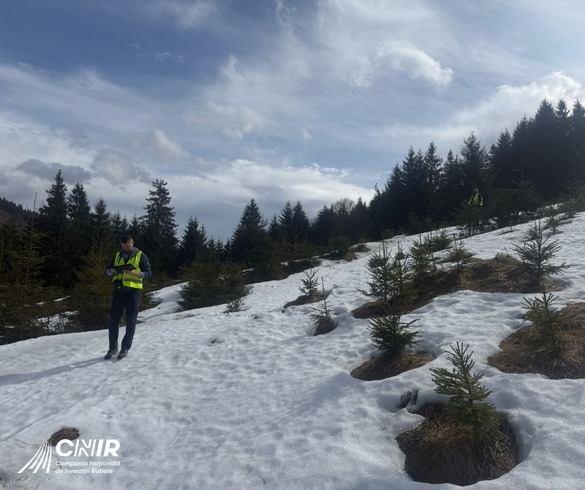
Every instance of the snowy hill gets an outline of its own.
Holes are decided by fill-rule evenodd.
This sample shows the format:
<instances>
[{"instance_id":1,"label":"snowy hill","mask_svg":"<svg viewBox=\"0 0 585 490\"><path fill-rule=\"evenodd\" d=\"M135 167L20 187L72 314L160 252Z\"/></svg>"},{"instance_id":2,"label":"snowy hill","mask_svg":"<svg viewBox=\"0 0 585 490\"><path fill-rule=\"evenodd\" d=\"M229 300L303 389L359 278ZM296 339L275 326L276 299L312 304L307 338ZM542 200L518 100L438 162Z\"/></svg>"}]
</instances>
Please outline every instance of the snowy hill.
<instances>
[{"instance_id":1,"label":"snowy hill","mask_svg":"<svg viewBox=\"0 0 585 490\"><path fill-rule=\"evenodd\" d=\"M386 380L366 382L352 378L349 373L376 352L368 334L368 321L355 319L350 311L369 300L356 289L365 287L369 279L366 268L368 254L379 249L374 242L352 262L325 262L317 269L331 293L328 302L339 328L326 335L312 337L311 305L282 308L299 295L301 273L280 281L255 284L245 300L245 311L225 315L223 306L178 312L176 287L159 291L160 306L141 313L134 344L127 359L104 361L108 331L92 332L45 337L0 347L0 486L10 489L237 489L260 488L287 489L417 489L437 487L412 481L404 471L404 457L395 440L396 435L417 425L422 418L398 407L401 395L411 389L420 389L418 404L439 399L431 379L430 367L450 367L444 350L457 341L471 344L477 371L484 372L483 382L493 393L488 400L506 414L517 435L522 463L498 480L479 482L470 489L580 489L585 481L585 422L585 380L551 380L535 374L505 374L486 364L488 356L498 351L500 341L522 325L522 294L461 291L440 297L402 319L406 321L418 318L417 329L423 330L417 350L432 352L437 358L428 365ZM554 261L572 266L558 276L568 287L559 293L558 306L585 300L585 216L581 214L556 235L562 248ZM20 471L49 437L63 427L76 427L82 440L115 440L120 442L116 457L62 457L54 452L47 468ZM489 259L520 244L530 223L508 230L492 232L465 240L465 247L479 258ZM406 251L414 237L398 237L388 242L392 250L399 242ZM83 465L107 460L113 465L98 473ZM64 461L78 461L79 466L64 466ZM445 483L439 488L459 488Z\"/></svg>"}]
</instances>

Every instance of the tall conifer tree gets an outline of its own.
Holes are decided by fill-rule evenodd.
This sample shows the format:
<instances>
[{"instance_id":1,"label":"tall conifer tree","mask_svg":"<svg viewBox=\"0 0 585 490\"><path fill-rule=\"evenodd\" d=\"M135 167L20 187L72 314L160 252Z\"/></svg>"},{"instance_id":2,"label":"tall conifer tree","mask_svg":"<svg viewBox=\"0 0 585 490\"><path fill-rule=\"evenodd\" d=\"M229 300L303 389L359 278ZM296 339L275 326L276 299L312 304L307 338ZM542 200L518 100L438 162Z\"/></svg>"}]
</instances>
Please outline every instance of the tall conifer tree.
<instances>
[{"instance_id":1,"label":"tall conifer tree","mask_svg":"<svg viewBox=\"0 0 585 490\"><path fill-rule=\"evenodd\" d=\"M161 179L155 179L152 183L152 188L147 199L147 205L145 206L146 214L142 219L144 246L152 257L152 261L157 264L159 269L172 276L176 275L176 268L175 259L178 241L176 235L176 228L174 208L170 206L171 196L168 187L168 183Z\"/></svg>"},{"instance_id":2,"label":"tall conifer tree","mask_svg":"<svg viewBox=\"0 0 585 490\"><path fill-rule=\"evenodd\" d=\"M77 245L74 241L69 224L67 213L67 189L60 169L56 174L54 183L47 192L46 204L39 209L40 219L40 230L44 233L43 245L40 251L41 255L45 258L42 276L45 283L52 286L71 288L75 282L75 270L77 266L77 256L74 250Z\"/></svg>"}]
</instances>

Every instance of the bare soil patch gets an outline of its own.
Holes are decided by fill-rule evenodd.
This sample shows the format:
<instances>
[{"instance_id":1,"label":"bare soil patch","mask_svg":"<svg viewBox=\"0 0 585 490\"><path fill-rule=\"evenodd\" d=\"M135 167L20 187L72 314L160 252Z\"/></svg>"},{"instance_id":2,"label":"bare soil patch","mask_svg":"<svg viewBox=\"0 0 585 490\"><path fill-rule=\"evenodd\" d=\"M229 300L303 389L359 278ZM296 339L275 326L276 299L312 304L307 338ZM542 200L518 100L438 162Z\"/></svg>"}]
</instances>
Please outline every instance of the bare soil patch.
<instances>
[{"instance_id":1,"label":"bare soil patch","mask_svg":"<svg viewBox=\"0 0 585 490\"><path fill-rule=\"evenodd\" d=\"M531 325L523 328L515 332L502 341L499 346L502 351L489 357L488 363L504 372L511 373L538 373L553 379L574 379L585 378L585 302L569 305L559 311L560 317L560 326L559 337L562 355L560 359L553 351L552 347L535 326Z\"/></svg>"},{"instance_id":2,"label":"bare soil patch","mask_svg":"<svg viewBox=\"0 0 585 490\"><path fill-rule=\"evenodd\" d=\"M519 463L519 453L514 433L504 417L497 431L481 440L477 440L450 425L442 414L444 406L439 404L426 404L417 412L426 418L418 427L397 436L397 443L406 456L405 471L416 481L436 484L443 483L450 483L463 486L473 484L479 481L496 479L510 471Z\"/></svg>"},{"instance_id":3,"label":"bare soil patch","mask_svg":"<svg viewBox=\"0 0 585 490\"><path fill-rule=\"evenodd\" d=\"M321 301L327 297L321 293L317 293L312 295L302 295L298 297L294 300L287 303L284 306L285 309L291 306L297 306L314 303Z\"/></svg>"},{"instance_id":4,"label":"bare soil patch","mask_svg":"<svg viewBox=\"0 0 585 490\"><path fill-rule=\"evenodd\" d=\"M496 292L533 293L538 291L538 286L533 284L530 277L525 271L521 262L510 255L498 254L492 260L472 259L459 271L455 268L437 270L412 283L408 291L403 295L394 296L386 301L380 300L367 303L351 311L355 318L369 318L388 314L403 315L423 306L436 297L460 290L471 290L481 292ZM545 282L546 291L560 291L564 286L558 281L548 278Z\"/></svg>"},{"instance_id":5,"label":"bare soil patch","mask_svg":"<svg viewBox=\"0 0 585 490\"><path fill-rule=\"evenodd\" d=\"M449 270L438 270L425 276L422 280L413 283L409 291L402 295L398 295L388 299L369 302L353 310L352 313L355 318L369 318L391 314L392 315L401 315L406 314L428 303L435 297L453 292L459 290L459 274L455 269Z\"/></svg>"},{"instance_id":6,"label":"bare soil patch","mask_svg":"<svg viewBox=\"0 0 585 490\"><path fill-rule=\"evenodd\" d=\"M336 322L329 316L322 316L316 323L316 329L314 335L315 336L319 335L323 335L331 332L337 328Z\"/></svg>"},{"instance_id":7,"label":"bare soil patch","mask_svg":"<svg viewBox=\"0 0 585 490\"><path fill-rule=\"evenodd\" d=\"M469 263L463 268L460 278L461 289L468 289L480 292L531 293L539 291L538 285L533 283L530 277L525 271L522 262L510 255L504 254L499 254L491 259L470 259ZM559 282L549 278L545 282L546 291L554 291L561 290L563 287Z\"/></svg>"},{"instance_id":8,"label":"bare soil patch","mask_svg":"<svg viewBox=\"0 0 585 490\"><path fill-rule=\"evenodd\" d=\"M70 440L74 440L78 438L80 434L79 430L75 428L63 428L51 435L48 441L52 446L56 446L61 440L65 439Z\"/></svg>"},{"instance_id":9,"label":"bare soil patch","mask_svg":"<svg viewBox=\"0 0 585 490\"><path fill-rule=\"evenodd\" d=\"M425 352L404 352L397 357L393 358L386 354L373 358L352 370L350 374L355 378L366 381L380 380L396 376L406 371L418 368L435 359L432 354Z\"/></svg>"}]
</instances>

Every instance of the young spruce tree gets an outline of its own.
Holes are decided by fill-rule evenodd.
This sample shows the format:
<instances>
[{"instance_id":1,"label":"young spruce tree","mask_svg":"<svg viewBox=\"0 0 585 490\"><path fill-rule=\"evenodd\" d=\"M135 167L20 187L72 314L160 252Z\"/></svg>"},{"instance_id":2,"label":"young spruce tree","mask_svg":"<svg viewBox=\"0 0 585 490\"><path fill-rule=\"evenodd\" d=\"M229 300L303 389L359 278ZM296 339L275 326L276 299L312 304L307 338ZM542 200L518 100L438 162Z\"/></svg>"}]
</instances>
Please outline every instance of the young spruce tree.
<instances>
[{"instance_id":1,"label":"young spruce tree","mask_svg":"<svg viewBox=\"0 0 585 490\"><path fill-rule=\"evenodd\" d=\"M459 432L462 437L470 436L476 439L480 439L493 433L498 428L501 418L493 405L483 401L492 393L479 382L484 375L480 373L471 373L475 363L471 358L473 352L468 352L469 347L457 342L456 347L451 346L451 352L448 358L455 367L451 370L440 368L432 369L432 380L437 385L436 392L450 396L446 409L447 419Z\"/></svg>"}]
</instances>

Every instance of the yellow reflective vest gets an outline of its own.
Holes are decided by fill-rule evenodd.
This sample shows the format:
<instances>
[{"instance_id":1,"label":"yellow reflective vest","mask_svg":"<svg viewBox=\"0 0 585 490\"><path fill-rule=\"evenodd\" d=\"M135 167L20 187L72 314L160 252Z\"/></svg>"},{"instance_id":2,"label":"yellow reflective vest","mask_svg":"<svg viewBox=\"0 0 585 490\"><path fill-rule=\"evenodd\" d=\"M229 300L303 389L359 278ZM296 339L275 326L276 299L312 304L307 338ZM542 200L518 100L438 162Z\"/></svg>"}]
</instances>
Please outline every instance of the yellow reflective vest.
<instances>
[{"instance_id":1,"label":"yellow reflective vest","mask_svg":"<svg viewBox=\"0 0 585 490\"><path fill-rule=\"evenodd\" d=\"M482 207L483 205L483 198L479 192L477 192L472 195L468 202L468 206Z\"/></svg>"},{"instance_id":2,"label":"yellow reflective vest","mask_svg":"<svg viewBox=\"0 0 585 490\"><path fill-rule=\"evenodd\" d=\"M143 285L143 277L135 277L127 274L125 270L113 276L113 281L121 282L124 287L139 289L142 289ZM117 252L114 262L114 266L117 267L123 266L129 264L133 266L136 271L140 272L139 264L142 255L142 251L138 251L134 256L130 257L127 261L121 256L120 252Z\"/></svg>"}]
</instances>

